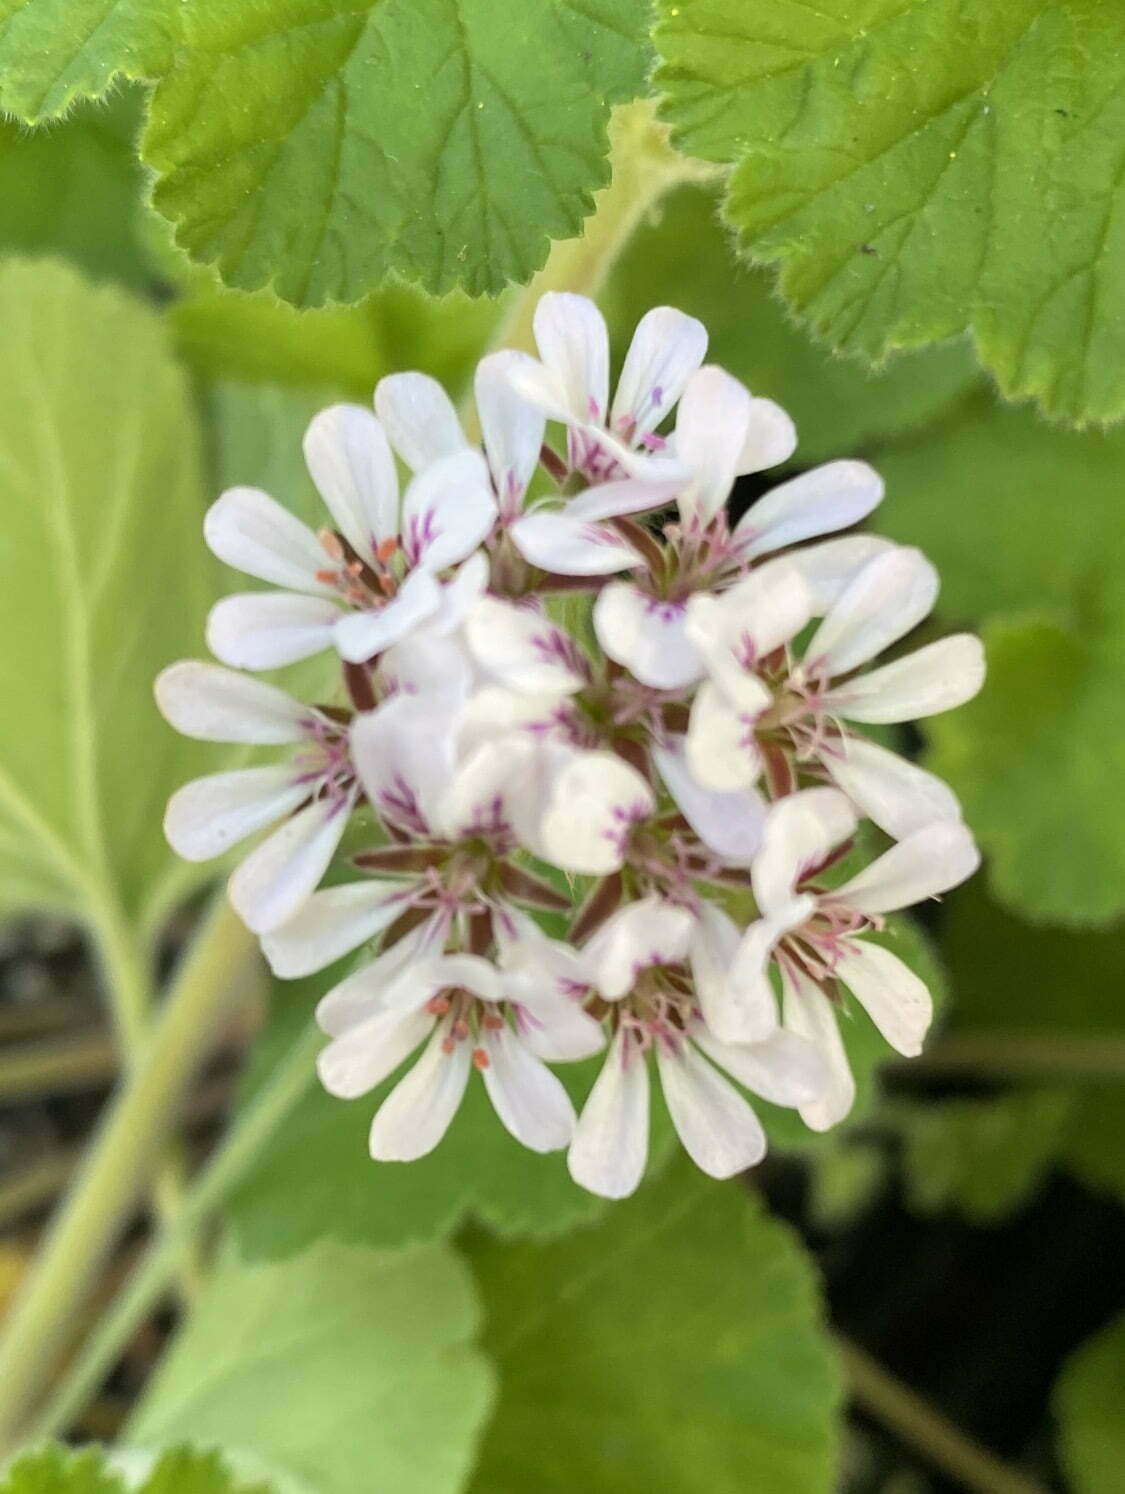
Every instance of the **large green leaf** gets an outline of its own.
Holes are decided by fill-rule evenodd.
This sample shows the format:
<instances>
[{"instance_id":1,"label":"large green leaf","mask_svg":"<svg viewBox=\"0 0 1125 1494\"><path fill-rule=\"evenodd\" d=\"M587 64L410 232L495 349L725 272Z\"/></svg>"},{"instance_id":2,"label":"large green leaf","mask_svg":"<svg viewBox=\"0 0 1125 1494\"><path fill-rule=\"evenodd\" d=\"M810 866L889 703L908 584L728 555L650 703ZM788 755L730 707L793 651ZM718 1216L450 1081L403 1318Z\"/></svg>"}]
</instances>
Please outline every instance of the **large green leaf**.
<instances>
[{"instance_id":1,"label":"large green leaf","mask_svg":"<svg viewBox=\"0 0 1125 1494\"><path fill-rule=\"evenodd\" d=\"M830 346L871 359L971 328L983 359L1009 396L1035 396L1050 413L1076 421L1105 421L1125 415L1125 193L1120 144L1125 128L1125 10L1090 0L819 0L661 0L658 83L666 90L666 112L684 149L716 161L737 162L726 207L744 249L756 259L781 263L781 287L788 302Z\"/></svg>"},{"instance_id":2,"label":"large green leaf","mask_svg":"<svg viewBox=\"0 0 1125 1494\"><path fill-rule=\"evenodd\" d=\"M131 1466L136 1460L127 1455L114 1457L111 1462L100 1449L92 1448L77 1452L54 1445L22 1454L9 1468L0 1485L0 1494L124 1494L127 1489L139 1494L272 1494L271 1488L262 1482L246 1483L229 1469L220 1453L212 1451L202 1452L187 1448L174 1448L144 1461L146 1471L133 1475Z\"/></svg>"},{"instance_id":3,"label":"large green leaf","mask_svg":"<svg viewBox=\"0 0 1125 1494\"><path fill-rule=\"evenodd\" d=\"M601 298L612 328L616 352L621 356L636 322L653 304L670 303L700 318L711 331L708 359L725 367L758 393L780 402L795 419L800 437L795 460L802 466L831 458L876 453L883 443L946 416L983 378L965 341L894 357L882 370L864 370L819 348L795 325L771 291L769 272L741 263L717 217L714 192L700 186L687 186L674 193L661 207L657 218L639 229L619 261Z\"/></svg>"},{"instance_id":4,"label":"large green leaf","mask_svg":"<svg viewBox=\"0 0 1125 1494\"><path fill-rule=\"evenodd\" d=\"M142 1447L184 1438L229 1447L240 1465L287 1476L314 1494L449 1494L461 1488L491 1395L491 1375L470 1341L479 1319L471 1278L453 1252L440 1246L390 1254L324 1244L284 1264L251 1267L229 1259L218 1268L163 1363L128 1431L129 1443Z\"/></svg>"},{"instance_id":5,"label":"large green leaf","mask_svg":"<svg viewBox=\"0 0 1125 1494\"><path fill-rule=\"evenodd\" d=\"M509 280L525 281L544 260L550 239L575 235L606 175L608 105L640 92L647 62L647 0L525 0L516 8L487 0L266 0L250 8L226 0L198 0L184 15L185 42L155 92L144 156L159 173L154 204L177 225L177 241L195 258L216 263L225 281L246 289L270 284L284 298L302 306L360 298L393 270L436 291L460 285L472 293L500 291Z\"/></svg>"},{"instance_id":6,"label":"large green leaf","mask_svg":"<svg viewBox=\"0 0 1125 1494\"><path fill-rule=\"evenodd\" d=\"M218 578L200 539L202 497L195 413L158 316L114 288L95 289L62 264L12 261L0 266L0 356L5 372L5 395L0 413L0 501L3 505L0 688L5 704L5 729L0 742L0 903L19 906L42 902L100 920L112 910L128 916L158 908L185 875L165 844L160 823L170 789L215 759L214 753L178 737L161 721L152 699L152 679L163 664L200 648L204 616Z\"/></svg>"},{"instance_id":7,"label":"large green leaf","mask_svg":"<svg viewBox=\"0 0 1125 1494\"><path fill-rule=\"evenodd\" d=\"M1074 1494L1111 1494L1120 1487L1122 1466L1125 1461L1125 1420L1122 1416L1121 1394L1125 1379L1125 1316L1120 1316L1080 1348L1067 1363L1054 1392L1054 1403L1062 1457Z\"/></svg>"},{"instance_id":8,"label":"large green leaf","mask_svg":"<svg viewBox=\"0 0 1125 1494\"><path fill-rule=\"evenodd\" d=\"M834 1488L835 1419L839 1390L811 1264L786 1227L766 1216L757 1200L737 1184L715 1184L681 1161L611 1212L602 1225L551 1244L501 1245L484 1237L472 1240L471 1251L488 1314L485 1341L500 1371L500 1407L486 1436L473 1489L481 1494L524 1494L531 1460L535 1494L619 1494L643 1488L687 1494L739 1494L752 1489L777 1494L817 1494Z\"/></svg>"}]
</instances>

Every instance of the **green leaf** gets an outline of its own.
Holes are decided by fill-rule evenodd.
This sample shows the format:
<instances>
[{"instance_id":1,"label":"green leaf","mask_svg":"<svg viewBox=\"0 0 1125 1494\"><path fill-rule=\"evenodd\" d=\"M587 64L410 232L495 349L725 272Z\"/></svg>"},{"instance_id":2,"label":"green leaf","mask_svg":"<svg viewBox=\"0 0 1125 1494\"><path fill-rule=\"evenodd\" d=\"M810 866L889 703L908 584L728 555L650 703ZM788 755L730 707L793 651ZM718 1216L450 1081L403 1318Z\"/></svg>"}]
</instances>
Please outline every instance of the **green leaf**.
<instances>
[{"instance_id":1,"label":"green leaf","mask_svg":"<svg viewBox=\"0 0 1125 1494\"><path fill-rule=\"evenodd\" d=\"M435 292L459 285L471 293L499 292L509 280L524 282L544 261L550 239L575 235L608 173L606 132L609 104L640 92L647 63L647 0L526 0L516 9L481 0L270 0L250 8L218 0L198 0L184 15L185 42L155 92L143 154L160 175L153 199L158 210L177 224L177 242L195 259L214 262L227 283L252 290L270 284L280 296L301 306L359 299L393 270Z\"/></svg>"},{"instance_id":2,"label":"green leaf","mask_svg":"<svg viewBox=\"0 0 1125 1494\"><path fill-rule=\"evenodd\" d=\"M715 1184L681 1160L608 1215L603 1224L552 1244L501 1245L484 1237L471 1241L471 1254L487 1309L486 1345L500 1370L500 1399L471 1489L482 1494L522 1494L528 1487L528 1457L534 1456L536 1494L598 1494L648 1488L691 1494L736 1494L755 1488L774 1494L814 1494L834 1488L835 1423L840 1386L826 1337L813 1267L787 1228L766 1216L756 1198L737 1184Z\"/></svg>"},{"instance_id":3,"label":"green leaf","mask_svg":"<svg viewBox=\"0 0 1125 1494\"><path fill-rule=\"evenodd\" d=\"M160 1368L128 1432L129 1442L141 1447L183 1438L229 1447L240 1465L286 1476L321 1494L452 1494L461 1488L492 1390L488 1368L469 1342L479 1323L471 1277L453 1253L441 1246L390 1254L324 1244L284 1264L251 1267L229 1258L217 1269Z\"/></svg>"},{"instance_id":4,"label":"green leaf","mask_svg":"<svg viewBox=\"0 0 1125 1494\"><path fill-rule=\"evenodd\" d=\"M711 333L708 358L726 368L758 393L776 400L794 417L800 435L796 461L803 466L835 457L871 454L882 443L945 417L983 378L965 341L894 357L880 370L870 371L828 354L793 323L771 291L769 273L740 262L717 218L713 191L689 185L675 192L661 207L658 218L637 231L612 274L601 301L610 323L617 356L622 357L637 320L654 304L671 303L702 320Z\"/></svg>"},{"instance_id":5,"label":"green leaf","mask_svg":"<svg viewBox=\"0 0 1125 1494\"><path fill-rule=\"evenodd\" d=\"M218 579L199 537L203 501L194 413L186 383L171 357L160 318L116 289L94 288L60 263L10 261L0 267L0 355L7 383L0 415L0 499L4 513L5 584L0 590L0 684L7 726L0 742L0 902L20 906L41 902L93 918L150 914L195 875L177 864L161 833L164 802L172 789L195 772L216 766L214 752L176 736L160 718L152 699L152 681L160 666L200 649L203 620Z\"/></svg>"},{"instance_id":6,"label":"green leaf","mask_svg":"<svg viewBox=\"0 0 1125 1494\"><path fill-rule=\"evenodd\" d=\"M1075 1095L1071 1124L1064 1142L1062 1161L1087 1188L1109 1195L1125 1205L1125 1094L1120 1083L1081 1089Z\"/></svg>"},{"instance_id":7,"label":"green leaf","mask_svg":"<svg viewBox=\"0 0 1125 1494\"><path fill-rule=\"evenodd\" d=\"M964 707L927 723L932 746L928 764L960 794L966 816L989 855L989 879L998 896L1029 917L1078 926L1107 924L1125 908L1125 799L1115 788L1125 773L1125 640L1121 613L1115 610L1095 632L1080 633L1050 618L998 618L983 629L990 674L982 694Z\"/></svg>"},{"instance_id":8,"label":"green leaf","mask_svg":"<svg viewBox=\"0 0 1125 1494\"><path fill-rule=\"evenodd\" d=\"M111 1465L103 1451L93 1448L76 1453L55 1445L26 1453L13 1463L0 1487L0 1494L125 1494L126 1488L140 1494L271 1494L270 1487L262 1483L246 1484L228 1468L220 1452L200 1451L184 1447L173 1448L147 1460L145 1472L132 1477L131 1466L136 1460L127 1453L114 1456Z\"/></svg>"},{"instance_id":9,"label":"green leaf","mask_svg":"<svg viewBox=\"0 0 1125 1494\"><path fill-rule=\"evenodd\" d=\"M0 108L32 123L65 113L76 98L101 96L116 77L148 78L165 68L178 41L182 7L174 0L0 0Z\"/></svg>"},{"instance_id":10,"label":"green leaf","mask_svg":"<svg viewBox=\"0 0 1125 1494\"><path fill-rule=\"evenodd\" d=\"M1125 1421L1121 1414L1121 1388L1125 1381L1125 1314L1088 1341L1068 1360L1054 1392L1054 1411L1058 1423L1061 1458L1075 1494L1109 1494L1120 1487L1121 1468L1125 1457Z\"/></svg>"},{"instance_id":11,"label":"green leaf","mask_svg":"<svg viewBox=\"0 0 1125 1494\"><path fill-rule=\"evenodd\" d=\"M959 1099L918 1104L897 1103L885 1113L903 1142L902 1164L907 1204L923 1216L954 1210L974 1224L987 1225L1001 1221L1030 1198L1055 1161L1072 1118L1073 1096L1060 1089L1027 1089L987 1099Z\"/></svg>"},{"instance_id":12,"label":"green leaf","mask_svg":"<svg viewBox=\"0 0 1125 1494\"><path fill-rule=\"evenodd\" d=\"M143 176L133 145L140 118L139 96L129 91L110 99L105 105L83 105L56 127L32 132L12 122L0 122L0 201L5 205L0 225L0 246L6 252L64 255L95 278L116 280L134 289L147 289L154 278L140 241Z\"/></svg>"},{"instance_id":13,"label":"green leaf","mask_svg":"<svg viewBox=\"0 0 1125 1494\"><path fill-rule=\"evenodd\" d=\"M661 0L658 83L666 92L665 112L683 149L712 160L736 163L726 209L746 253L781 265L780 285L788 302L831 347L872 360L970 328L983 361L1009 397L1034 396L1049 413L1077 422L1114 420L1125 414L1125 195L1120 144L1125 128L1125 12L1087 0L864 0L820 0Z\"/></svg>"},{"instance_id":14,"label":"green leaf","mask_svg":"<svg viewBox=\"0 0 1125 1494\"><path fill-rule=\"evenodd\" d=\"M887 1164L883 1151L875 1145L846 1138L822 1145L808 1154L809 1213L818 1228L834 1232L846 1229L873 1203L887 1179Z\"/></svg>"}]
</instances>

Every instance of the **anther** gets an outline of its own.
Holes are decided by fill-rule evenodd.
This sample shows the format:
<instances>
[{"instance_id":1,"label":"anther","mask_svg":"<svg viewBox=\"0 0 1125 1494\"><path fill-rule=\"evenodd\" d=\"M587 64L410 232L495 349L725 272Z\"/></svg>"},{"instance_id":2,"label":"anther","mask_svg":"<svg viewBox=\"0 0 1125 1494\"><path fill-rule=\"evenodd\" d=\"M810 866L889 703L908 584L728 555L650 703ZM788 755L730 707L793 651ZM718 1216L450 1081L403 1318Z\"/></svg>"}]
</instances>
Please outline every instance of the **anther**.
<instances>
[{"instance_id":1,"label":"anther","mask_svg":"<svg viewBox=\"0 0 1125 1494\"><path fill-rule=\"evenodd\" d=\"M322 548L329 557L341 562L345 556L345 551L342 543L335 532L327 529L323 529L318 532L318 539Z\"/></svg>"},{"instance_id":2,"label":"anther","mask_svg":"<svg viewBox=\"0 0 1125 1494\"><path fill-rule=\"evenodd\" d=\"M472 1051L472 1059L473 1063L478 1070L483 1070L489 1067L490 1061L489 1056L483 1048L477 1047Z\"/></svg>"},{"instance_id":3,"label":"anther","mask_svg":"<svg viewBox=\"0 0 1125 1494\"><path fill-rule=\"evenodd\" d=\"M385 566L395 554L398 548L398 542L397 537L392 536L386 538L380 542L376 550L376 557L380 564Z\"/></svg>"}]
</instances>

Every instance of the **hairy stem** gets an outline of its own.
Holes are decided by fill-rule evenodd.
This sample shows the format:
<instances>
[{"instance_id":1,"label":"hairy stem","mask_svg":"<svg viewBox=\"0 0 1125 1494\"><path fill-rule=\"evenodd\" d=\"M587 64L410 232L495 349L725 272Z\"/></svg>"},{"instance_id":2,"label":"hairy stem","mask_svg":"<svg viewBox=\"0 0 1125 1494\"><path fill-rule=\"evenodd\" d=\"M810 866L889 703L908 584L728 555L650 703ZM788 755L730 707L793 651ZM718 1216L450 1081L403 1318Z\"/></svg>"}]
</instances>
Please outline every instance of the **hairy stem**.
<instances>
[{"instance_id":1,"label":"hairy stem","mask_svg":"<svg viewBox=\"0 0 1125 1494\"><path fill-rule=\"evenodd\" d=\"M254 941L221 897L189 948L164 1004L108 1112L0 1336L0 1457L10 1448L39 1392L49 1379L68 1327L133 1205L139 1190L150 1180L174 1118L177 1104L208 1049L208 1038L254 948Z\"/></svg>"},{"instance_id":2,"label":"hairy stem","mask_svg":"<svg viewBox=\"0 0 1125 1494\"><path fill-rule=\"evenodd\" d=\"M948 1474L974 1494L1047 1494L1044 1486L1018 1472L965 1435L934 1408L854 1343L838 1336L837 1347L854 1401L936 1468Z\"/></svg>"}]
</instances>

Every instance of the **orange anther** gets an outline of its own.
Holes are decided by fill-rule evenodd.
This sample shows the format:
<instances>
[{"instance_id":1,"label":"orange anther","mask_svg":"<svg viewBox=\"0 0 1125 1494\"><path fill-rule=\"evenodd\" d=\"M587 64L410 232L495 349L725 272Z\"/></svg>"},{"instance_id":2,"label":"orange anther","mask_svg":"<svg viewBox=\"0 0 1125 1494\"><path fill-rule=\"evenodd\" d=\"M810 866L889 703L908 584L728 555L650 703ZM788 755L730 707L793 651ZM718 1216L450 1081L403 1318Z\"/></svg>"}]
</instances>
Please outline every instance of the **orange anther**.
<instances>
[{"instance_id":1,"label":"orange anther","mask_svg":"<svg viewBox=\"0 0 1125 1494\"><path fill-rule=\"evenodd\" d=\"M503 1029L505 1025L503 1018L495 1014L490 1013L484 1015L481 1019L481 1026L487 1030L494 1031L498 1031Z\"/></svg>"},{"instance_id":2,"label":"orange anther","mask_svg":"<svg viewBox=\"0 0 1125 1494\"><path fill-rule=\"evenodd\" d=\"M398 539L392 536L381 541L376 550L376 557L381 565L386 565L396 552L398 548Z\"/></svg>"},{"instance_id":3,"label":"orange anther","mask_svg":"<svg viewBox=\"0 0 1125 1494\"><path fill-rule=\"evenodd\" d=\"M337 534L333 531L323 528L318 534L318 540L325 553L335 560L343 560L345 553L344 547Z\"/></svg>"},{"instance_id":4,"label":"orange anther","mask_svg":"<svg viewBox=\"0 0 1125 1494\"><path fill-rule=\"evenodd\" d=\"M395 581L393 577L384 573L379 575L378 580L382 591L388 596L393 595L396 589Z\"/></svg>"},{"instance_id":5,"label":"orange anther","mask_svg":"<svg viewBox=\"0 0 1125 1494\"><path fill-rule=\"evenodd\" d=\"M478 1047L473 1050L472 1056L472 1060L477 1069L483 1070L489 1067L490 1061L489 1056L483 1048Z\"/></svg>"},{"instance_id":6,"label":"orange anther","mask_svg":"<svg viewBox=\"0 0 1125 1494\"><path fill-rule=\"evenodd\" d=\"M455 1051L456 1043L452 1037L446 1037L441 1043L442 1052L447 1055L451 1055Z\"/></svg>"}]
</instances>

